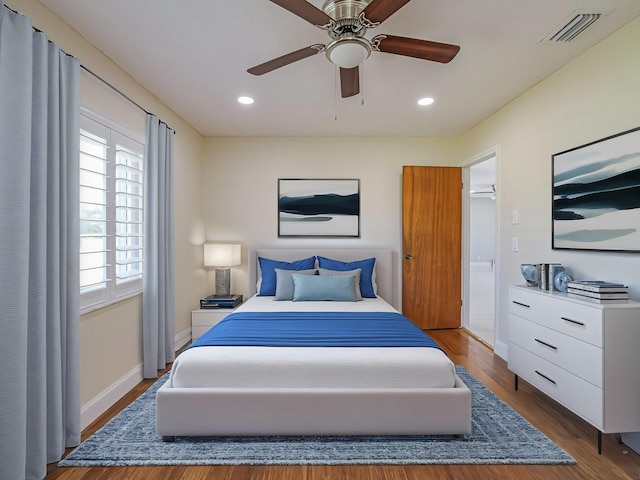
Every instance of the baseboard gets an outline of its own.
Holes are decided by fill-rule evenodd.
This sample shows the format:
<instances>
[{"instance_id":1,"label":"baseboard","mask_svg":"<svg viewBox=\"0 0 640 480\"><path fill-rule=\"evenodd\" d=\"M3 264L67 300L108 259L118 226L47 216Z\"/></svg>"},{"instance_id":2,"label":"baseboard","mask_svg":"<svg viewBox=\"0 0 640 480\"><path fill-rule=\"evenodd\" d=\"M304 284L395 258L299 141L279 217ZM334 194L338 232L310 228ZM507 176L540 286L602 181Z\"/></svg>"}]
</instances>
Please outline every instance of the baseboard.
<instances>
[{"instance_id":1,"label":"baseboard","mask_svg":"<svg viewBox=\"0 0 640 480\"><path fill-rule=\"evenodd\" d=\"M494 347L494 353L504 360L508 362L508 344L503 343L505 342L496 341Z\"/></svg>"},{"instance_id":2,"label":"baseboard","mask_svg":"<svg viewBox=\"0 0 640 480\"><path fill-rule=\"evenodd\" d=\"M143 366L141 363L86 404L81 407L81 429L84 429L106 411L121 398L143 380ZM175 351L178 351L191 341L191 328L189 327L176 333L175 338Z\"/></svg>"},{"instance_id":3,"label":"baseboard","mask_svg":"<svg viewBox=\"0 0 640 480\"><path fill-rule=\"evenodd\" d=\"M175 338L175 351L177 352L190 342L191 342L191 327L182 330L176 333Z\"/></svg>"},{"instance_id":4,"label":"baseboard","mask_svg":"<svg viewBox=\"0 0 640 480\"><path fill-rule=\"evenodd\" d=\"M89 425L127 393L143 380L143 367L141 363L120 379L106 389L81 408L81 429L85 428Z\"/></svg>"}]
</instances>

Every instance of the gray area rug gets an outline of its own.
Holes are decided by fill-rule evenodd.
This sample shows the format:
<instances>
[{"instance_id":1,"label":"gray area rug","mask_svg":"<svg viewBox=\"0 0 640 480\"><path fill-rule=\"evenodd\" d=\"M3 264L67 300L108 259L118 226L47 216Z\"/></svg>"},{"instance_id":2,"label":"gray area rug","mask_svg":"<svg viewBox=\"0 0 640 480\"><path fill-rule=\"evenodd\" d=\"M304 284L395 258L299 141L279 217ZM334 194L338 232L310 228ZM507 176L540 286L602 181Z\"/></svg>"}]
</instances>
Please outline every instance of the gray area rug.
<instances>
[{"instance_id":1,"label":"gray area rug","mask_svg":"<svg viewBox=\"0 0 640 480\"><path fill-rule=\"evenodd\" d=\"M393 464L574 464L575 460L496 396L462 367L456 366L458 374L472 392L472 434L466 438L450 436L404 436L264 437L177 437L174 443L165 443L155 433L155 392L166 380L168 373L130 405L68 455L58 466L133 466L156 465L292 465Z\"/></svg>"}]
</instances>

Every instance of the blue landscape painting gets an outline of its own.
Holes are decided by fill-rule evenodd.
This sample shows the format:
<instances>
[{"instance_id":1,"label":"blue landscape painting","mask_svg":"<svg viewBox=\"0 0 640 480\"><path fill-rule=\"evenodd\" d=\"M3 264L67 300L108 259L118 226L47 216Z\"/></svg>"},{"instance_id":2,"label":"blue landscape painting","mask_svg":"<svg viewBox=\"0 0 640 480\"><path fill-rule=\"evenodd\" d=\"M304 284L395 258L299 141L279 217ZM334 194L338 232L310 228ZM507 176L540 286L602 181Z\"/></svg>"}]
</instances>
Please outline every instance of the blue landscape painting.
<instances>
[{"instance_id":1,"label":"blue landscape painting","mask_svg":"<svg viewBox=\"0 0 640 480\"><path fill-rule=\"evenodd\" d=\"M565 152L553 156L553 248L586 249L627 251L640 250L640 129L629 132Z\"/></svg>"},{"instance_id":2,"label":"blue landscape painting","mask_svg":"<svg viewBox=\"0 0 640 480\"><path fill-rule=\"evenodd\" d=\"M278 207L279 213L279 236L359 236L359 222L360 204L359 179L279 179Z\"/></svg>"}]
</instances>

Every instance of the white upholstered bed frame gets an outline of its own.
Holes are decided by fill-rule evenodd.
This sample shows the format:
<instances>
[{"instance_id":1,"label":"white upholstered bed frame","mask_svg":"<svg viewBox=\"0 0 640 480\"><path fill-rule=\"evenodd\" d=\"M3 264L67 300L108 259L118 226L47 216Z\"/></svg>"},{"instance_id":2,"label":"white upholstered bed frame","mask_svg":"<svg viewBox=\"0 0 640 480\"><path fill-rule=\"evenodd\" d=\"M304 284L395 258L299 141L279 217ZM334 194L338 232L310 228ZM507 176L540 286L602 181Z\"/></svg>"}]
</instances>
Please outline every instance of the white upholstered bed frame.
<instances>
[{"instance_id":1,"label":"white upholstered bed frame","mask_svg":"<svg viewBox=\"0 0 640 480\"><path fill-rule=\"evenodd\" d=\"M156 397L156 432L169 442L176 436L263 435L403 435L442 434L465 435L471 433L471 391L456 375L455 388L358 388L348 389L326 388L173 388L167 383L158 390ZM391 303L393 288L393 264L392 251L385 249L290 249L261 249L249 251L249 294L255 294L258 275L258 256L279 260L290 261L314 255L319 255L345 261L376 257L376 280L378 295Z\"/></svg>"}]
</instances>

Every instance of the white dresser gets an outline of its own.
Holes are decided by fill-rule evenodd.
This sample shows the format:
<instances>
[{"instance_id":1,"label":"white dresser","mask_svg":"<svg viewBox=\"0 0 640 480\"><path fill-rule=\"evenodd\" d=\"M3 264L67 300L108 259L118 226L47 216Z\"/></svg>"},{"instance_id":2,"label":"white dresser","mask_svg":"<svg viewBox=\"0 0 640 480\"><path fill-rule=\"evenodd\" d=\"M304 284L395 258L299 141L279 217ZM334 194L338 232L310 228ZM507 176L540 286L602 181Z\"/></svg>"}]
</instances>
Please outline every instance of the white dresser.
<instances>
[{"instance_id":1,"label":"white dresser","mask_svg":"<svg viewBox=\"0 0 640 480\"><path fill-rule=\"evenodd\" d=\"M554 399L598 429L598 451L601 452L601 433L619 433L640 431L640 302L626 302L602 304L569 297L563 293L522 286L512 286L509 290L509 343L508 368L516 374L516 386L520 377Z\"/></svg>"}]
</instances>

